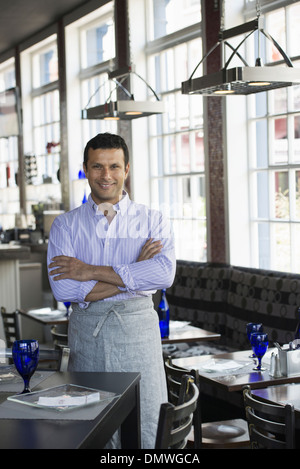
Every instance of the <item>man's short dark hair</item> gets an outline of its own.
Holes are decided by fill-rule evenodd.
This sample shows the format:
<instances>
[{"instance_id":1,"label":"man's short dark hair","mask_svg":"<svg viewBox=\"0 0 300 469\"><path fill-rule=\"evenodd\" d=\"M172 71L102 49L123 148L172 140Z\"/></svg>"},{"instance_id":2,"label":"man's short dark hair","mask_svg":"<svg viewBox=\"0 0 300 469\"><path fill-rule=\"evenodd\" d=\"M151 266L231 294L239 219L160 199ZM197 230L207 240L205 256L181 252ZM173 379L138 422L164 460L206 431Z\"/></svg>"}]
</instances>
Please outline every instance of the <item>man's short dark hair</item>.
<instances>
[{"instance_id":1,"label":"man's short dark hair","mask_svg":"<svg viewBox=\"0 0 300 469\"><path fill-rule=\"evenodd\" d=\"M102 133L97 135L87 142L86 146L84 150L84 164L87 169L88 155L88 151L91 147L93 150L100 149L122 149L124 154L124 159L125 165L125 169L129 161L129 151L127 145L125 141L121 136L113 134L106 132L108 133Z\"/></svg>"}]
</instances>

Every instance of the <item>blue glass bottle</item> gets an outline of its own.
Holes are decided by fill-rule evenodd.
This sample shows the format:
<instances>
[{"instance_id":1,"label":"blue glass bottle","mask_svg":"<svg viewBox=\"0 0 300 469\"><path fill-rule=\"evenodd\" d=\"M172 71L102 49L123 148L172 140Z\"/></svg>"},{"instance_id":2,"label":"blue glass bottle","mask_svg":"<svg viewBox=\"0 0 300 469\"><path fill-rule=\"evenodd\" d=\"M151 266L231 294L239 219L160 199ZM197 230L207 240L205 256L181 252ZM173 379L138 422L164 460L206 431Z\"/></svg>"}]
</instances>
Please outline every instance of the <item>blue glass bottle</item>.
<instances>
[{"instance_id":1,"label":"blue glass bottle","mask_svg":"<svg viewBox=\"0 0 300 469\"><path fill-rule=\"evenodd\" d=\"M161 293L161 298L157 311L159 318L159 323L161 335L161 339L169 336L169 307L166 296L166 290L162 288Z\"/></svg>"},{"instance_id":2,"label":"blue glass bottle","mask_svg":"<svg viewBox=\"0 0 300 469\"><path fill-rule=\"evenodd\" d=\"M78 179L85 179L86 177L84 172L81 168L78 173ZM83 194L82 204L86 203L87 201L86 192L84 189L84 196Z\"/></svg>"},{"instance_id":3,"label":"blue glass bottle","mask_svg":"<svg viewBox=\"0 0 300 469\"><path fill-rule=\"evenodd\" d=\"M82 204L86 203L87 202L86 191L84 191L84 195L82 200Z\"/></svg>"},{"instance_id":4,"label":"blue glass bottle","mask_svg":"<svg viewBox=\"0 0 300 469\"><path fill-rule=\"evenodd\" d=\"M78 173L78 179L85 179L86 177L84 172L81 168Z\"/></svg>"}]
</instances>

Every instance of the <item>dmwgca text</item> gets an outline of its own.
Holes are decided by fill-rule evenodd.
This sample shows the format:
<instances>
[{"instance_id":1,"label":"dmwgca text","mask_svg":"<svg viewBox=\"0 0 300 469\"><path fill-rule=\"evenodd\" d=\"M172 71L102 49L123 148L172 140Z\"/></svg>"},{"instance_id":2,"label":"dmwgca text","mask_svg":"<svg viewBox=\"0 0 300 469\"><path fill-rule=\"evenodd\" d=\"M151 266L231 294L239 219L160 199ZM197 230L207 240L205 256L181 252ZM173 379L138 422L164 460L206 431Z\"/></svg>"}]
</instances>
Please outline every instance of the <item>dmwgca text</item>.
<instances>
[{"instance_id":1,"label":"dmwgca text","mask_svg":"<svg viewBox=\"0 0 300 469\"><path fill-rule=\"evenodd\" d=\"M200 464L200 462L199 457L195 454L185 453L187 454L179 453L175 453L177 454L171 453L155 454L151 454L145 453L144 458L144 463L165 463L163 464L170 463L183 463L192 464L196 463Z\"/></svg>"}]
</instances>

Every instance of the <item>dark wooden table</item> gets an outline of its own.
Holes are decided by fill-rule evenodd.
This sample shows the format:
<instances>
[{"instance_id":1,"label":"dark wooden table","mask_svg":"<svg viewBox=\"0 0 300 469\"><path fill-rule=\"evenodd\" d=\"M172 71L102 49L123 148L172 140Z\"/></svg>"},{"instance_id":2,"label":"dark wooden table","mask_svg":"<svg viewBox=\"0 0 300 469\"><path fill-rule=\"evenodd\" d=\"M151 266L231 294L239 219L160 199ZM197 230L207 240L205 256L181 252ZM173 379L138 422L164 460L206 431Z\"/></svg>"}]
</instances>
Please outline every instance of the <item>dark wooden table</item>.
<instances>
[{"instance_id":1,"label":"dark wooden table","mask_svg":"<svg viewBox=\"0 0 300 469\"><path fill-rule=\"evenodd\" d=\"M201 379L220 387L230 392L235 391L241 391L245 385L250 385L251 389L266 388L264 387L275 385L300 382L300 375L288 377L284 376L276 378L269 375L269 366L266 366L266 371L259 372L253 371L251 364L247 368L247 372L243 372L242 369L230 372L203 372L201 366L206 362L212 359L217 360L229 360L251 362L249 355L253 352L249 350L230 353L213 355L207 355L178 358L172 360L173 364L182 368L189 369L198 369Z\"/></svg>"},{"instance_id":2,"label":"dark wooden table","mask_svg":"<svg viewBox=\"0 0 300 469\"><path fill-rule=\"evenodd\" d=\"M48 312L47 313L47 309L48 308L44 309L43 308L39 310L19 311L19 314L23 317L27 319L35 321L43 325L47 325L68 324L69 320L67 316L65 315L63 311L55 310Z\"/></svg>"},{"instance_id":3,"label":"dark wooden table","mask_svg":"<svg viewBox=\"0 0 300 469\"><path fill-rule=\"evenodd\" d=\"M185 327L172 328L172 321L170 321L170 333L168 338L162 338L162 344L167 344L185 342L193 342L213 340L219 339L221 336L220 334L212 332L196 327L188 325Z\"/></svg>"},{"instance_id":4,"label":"dark wooden table","mask_svg":"<svg viewBox=\"0 0 300 469\"><path fill-rule=\"evenodd\" d=\"M46 420L36 419L2 419L0 410L0 449L79 449L83 448L102 449L116 430L121 426L122 442L122 447L128 449L140 449L140 424L139 393L140 373L107 373L103 372L69 373L62 373L56 372L33 389L34 391L68 383L75 384L106 391L114 392L119 395L110 403L92 420L68 420L50 419ZM0 393L0 399L4 399L8 393Z\"/></svg>"},{"instance_id":5,"label":"dark wooden table","mask_svg":"<svg viewBox=\"0 0 300 469\"><path fill-rule=\"evenodd\" d=\"M295 425L296 449L300 449L300 383L291 383L274 386L270 386L266 388L258 389L251 390L252 394L259 397L259 398L268 403L282 405L284 405L288 403L293 405L295 410Z\"/></svg>"},{"instance_id":6,"label":"dark wooden table","mask_svg":"<svg viewBox=\"0 0 300 469\"><path fill-rule=\"evenodd\" d=\"M252 393L267 402L272 403L284 405L288 403L292 404L294 407L296 415L299 419L300 415L300 383L295 383L293 384L286 384L275 386L270 386L266 388L252 390Z\"/></svg>"}]
</instances>

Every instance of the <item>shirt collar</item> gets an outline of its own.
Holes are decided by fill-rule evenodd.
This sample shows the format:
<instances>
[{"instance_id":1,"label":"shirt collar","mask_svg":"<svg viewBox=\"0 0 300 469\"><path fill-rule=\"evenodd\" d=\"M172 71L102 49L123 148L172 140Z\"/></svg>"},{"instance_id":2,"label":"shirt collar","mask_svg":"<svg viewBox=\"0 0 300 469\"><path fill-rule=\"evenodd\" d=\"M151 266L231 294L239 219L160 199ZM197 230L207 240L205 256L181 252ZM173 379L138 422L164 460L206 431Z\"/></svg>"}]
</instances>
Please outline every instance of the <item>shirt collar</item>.
<instances>
[{"instance_id":1,"label":"shirt collar","mask_svg":"<svg viewBox=\"0 0 300 469\"><path fill-rule=\"evenodd\" d=\"M113 206L116 211L120 211L121 215L122 215L127 211L129 204L130 206L130 201L128 193L124 190L123 190L122 194L122 198L118 203ZM95 214L97 211L98 206L94 201L90 193L88 197L88 198L87 202L92 209Z\"/></svg>"},{"instance_id":2,"label":"shirt collar","mask_svg":"<svg viewBox=\"0 0 300 469\"><path fill-rule=\"evenodd\" d=\"M116 211L120 211L121 215L125 215L123 214L127 211L129 204L130 206L130 201L128 193L124 190L123 189L122 198L118 203L114 205L114 207Z\"/></svg>"}]
</instances>

